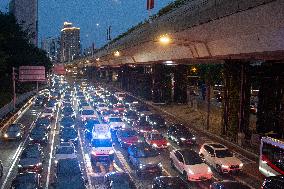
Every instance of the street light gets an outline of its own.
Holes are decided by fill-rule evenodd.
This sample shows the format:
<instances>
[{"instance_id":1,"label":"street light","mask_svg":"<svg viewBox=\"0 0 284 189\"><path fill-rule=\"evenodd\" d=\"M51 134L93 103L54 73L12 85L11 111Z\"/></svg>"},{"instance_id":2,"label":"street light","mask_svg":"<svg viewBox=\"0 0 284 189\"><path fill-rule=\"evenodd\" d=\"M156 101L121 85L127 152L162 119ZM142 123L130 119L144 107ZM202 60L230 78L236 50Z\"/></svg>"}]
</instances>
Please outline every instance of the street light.
<instances>
[{"instance_id":1,"label":"street light","mask_svg":"<svg viewBox=\"0 0 284 189\"><path fill-rule=\"evenodd\" d=\"M159 42L162 44L166 45L170 43L171 42L171 38L166 34L162 35L159 37Z\"/></svg>"},{"instance_id":2,"label":"street light","mask_svg":"<svg viewBox=\"0 0 284 189\"><path fill-rule=\"evenodd\" d=\"M115 51L114 54L114 56L119 57L120 56L120 52L119 51Z\"/></svg>"}]
</instances>

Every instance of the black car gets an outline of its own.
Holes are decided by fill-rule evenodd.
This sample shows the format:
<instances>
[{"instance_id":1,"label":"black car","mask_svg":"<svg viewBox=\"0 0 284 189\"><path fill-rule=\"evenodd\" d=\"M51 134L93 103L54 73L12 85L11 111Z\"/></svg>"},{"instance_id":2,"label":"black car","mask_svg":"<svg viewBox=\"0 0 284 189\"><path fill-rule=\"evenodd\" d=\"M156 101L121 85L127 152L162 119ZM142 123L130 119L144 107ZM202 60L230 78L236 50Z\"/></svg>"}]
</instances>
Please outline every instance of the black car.
<instances>
[{"instance_id":1,"label":"black car","mask_svg":"<svg viewBox=\"0 0 284 189\"><path fill-rule=\"evenodd\" d=\"M36 120L35 125L37 127L41 127L42 126L46 128L48 130L52 129L51 128L51 122L50 118L44 117L40 117Z\"/></svg>"},{"instance_id":2,"label":"black car","mask_svg":"<svg viewBox=\"0 0 284 189\"><path fill-rule=\"evenodd\" d=\"M78 140L78 135L77 131L73 128L72 127L68 128L69 127L65 128L64 128L60 130L60 141L62 142L66 142L71 141L74 145L78 145L79 141Z\"/></svg>"},{"instance_id":3,"label":"black car","mask_svg":"<svg viewBox=\"0 0 284 189\"><path fill-rule=\"evenodd\" d=\"M123 172L111 172L107 174L106 174L104 178L104 182L107 189L119 189L117 188L126 189L136 189L136 187L133 181L127 173Z\"/></svg>"},{"instance_id":4,"label":"black car","mask_svg":"<svg viewBox=\"0 0 284 189\"><path fill-rule=\"evenodd\" d=\"M164 118L158 114L152 114L147 116L147 121L151 124L154 129L165 128L166 126L166 122Z\"/></svg>"},{"instance_id":5,"label":"black car","mask_svg":"<svg viewBox=\"0 0 284 189\"><path fill-rule=\"evenodd\" d=\"M186 182L179 177L165 176L159 176L161 177L157 177L153 180L152 189L189 189L187 182Z\"/></svg>"},{"instance_id":6,"label":"black car","mask_svg":"<svg viewBox=\"0 0 284 189\"><path fill-rule=\"evenodd\" d=\"M17 175L13 180L10 188L13 189L41 189L43 188L40 181L41 179L41 178L40 174L36 173L29 172L27 173L22 173Z\"/></svg>"},{"instance_id":7,"label":"black car","mask_svg":"<svg viewBox=\"0 0 284 189\"><path fill-rule=\"evenodd\" d=\"M124 103L127 104L138 103L138 101L133 97L129 95L126 95L124 99L123 100Z\"/></svg>"},{"instance_id":8,"label":"black car","mask_svg":"<svg viewBox=\"0 0 284 189\"><path fill-rule=\"evenodd\" d=\"M265 179L262 185L262 189L284 189L284 176L282 175L278 176L275 176L269 177Z\"/></svg>"},{"instance_id":9,"label":"black car","mask_svg":"<svg viewBox=\"0 0 284 189\"><path fill-rule=\"evenodd\" d=\"M64 107L61 111L61 113L64 117L69 116L73 118L74 120L76 117L76 116L75 112L72 107Z\"/></svg>"},{"instance_id":10,"label":"black car","mask_svg":"<svg viewBox=\"0 0 284 189\"><path fill-rule=\"evenodd\" d=\"M20 158L18 165L18 172L22 173L25 172L35 172L39 173L42 172L43 168L42 164L44 159L44 157L42 149L40 145L41 144L30 144L26 146L21 155Z\"/></svg>"},{"instance_id":11,"label":"black car","mask_svg":"<svg viewBox=\"0 0 284 189\"><path fill-rule=\"evenodd\" d=\"M75 126L75 121L73 117L69 116L65 116L61 118L60 123L60 127L63 128L71 128L69 127L74 128Z\"/></svg>"},{"instance_id":12,"label":"black car","mask_svg":"<svg viewBox=\"0 0 284 189\"><path fill-rule=\"evenodd\" d=\"M152 147L152 146L145 142L141 142L141 143L134 144L128 147L128 155L130 164L132 165L135 170L138 177L143 175L147 175L147 176L151 174L156 175L160 175L162 174L162 170L161 157L157 150Z\"/></svg>"},{"instance_id":13,"label":"black car","mask_svg":"<svg viewBox=\"0 0 284 189\"><path fill-rule=\"evenodd\" d=\"M124 121L125 121L129 124L132 124L132 122L137 120L139 118L136 112L131 110L123 113L123 117Z\"/></svg>"},{"instance_id":14,"label":"black car","mask_svg":"<svg viewBox=\"0 0 284 189\"><path fill-rule=\"evenodd\" d=\"M186 127L181 124L174 124L169 127L167 132L168 138L176 143L178 144L176 145L196 145L196 138Z\"/></svg>"},{"instance_id":15,"label":"black car","mask_svg":"<svg viewBox=\"0 0 284 189\"><path fill-rule=\"evenodd\" d=\"M77 159L60 159L57 164L56 166L56 170L55 181L56 182L52 183L51 188L60 189L86 189L86 182L82 175L83 175L79 162Z\"/></svg>"},{"instance_id":16,"label":"black car","mask_svg":"<svg viewBox=\"0 0 284 189\"><path fill-rule=\"evenodd\" d=\"M30 142L33 143L47 144L48 142L48 130L43 126L37 126L33 128L30 133L29 138Z\"/></svg>"}]
</instances>

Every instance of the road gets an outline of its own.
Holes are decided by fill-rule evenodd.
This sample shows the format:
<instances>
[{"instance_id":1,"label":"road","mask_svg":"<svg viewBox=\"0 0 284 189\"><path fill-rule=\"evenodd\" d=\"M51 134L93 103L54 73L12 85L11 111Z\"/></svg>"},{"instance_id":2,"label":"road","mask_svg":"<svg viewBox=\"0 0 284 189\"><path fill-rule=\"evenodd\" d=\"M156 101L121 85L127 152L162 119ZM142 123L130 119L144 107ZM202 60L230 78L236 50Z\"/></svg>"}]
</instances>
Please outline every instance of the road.
<instances>
[{"instance_id":1,"label":"road","mask_svg":"<svg viewBox=\"0 0 284 189\"><path fill-rule=\"evenodd\" d=\"M137 178L131 166L128 161L125 149L121 149L114 137L114 145L115 157L113 163L109 164L99 163L95 165L90 162L90 146L89 141L85 140L83 124L77 111L76 123L78 131L79 144L77 148L77 155L83 169L85 178L88 182L88 188L105 188L103 180L105 173L112 171L123 171L128 172L135 182L137 188L146 189L151 188L152 180L153 178L148 177L146 178ZM28 141L28 134L33 125L33 123L43 110L43 108L37 108L30 106L27 110L20 115L17 121L25 125L25 133L23 139L15 142L11 141L5 141L1 140L0 147L0 159L2 160L4 167L4 174L0 181L1 189L9 188L12 180L17 175L17 164L21 153ZM44 188L49 189L54 180L54 171L55 167L54 158L54 149L59 143L59 121L61 117L60 110L61 108L59 104L56 110L55 117L51 125L51 130L49 134L49 142L44 148L44 158L42 178L42 183ZM242 172L236 175L221 175L213 170L213 179L209 181L195 182L188 183L192 188L201 189L207 189L213 181L226 180L226 179L239 181L244 183L253 188L260 188L260 182L258 179L243 173ZM163 175L178 176L182 176L176 170L171 167L169 159L169 153L171 150L181 148L170 141L171 145L168 149L160 151L162 157L163 171ZM196 133L198 145L194 148L198 153L200 145L206 141L212 141L212 139L202 136ZM245 166L256 162L240 154L236 153L236 156L241 159ZM77 110L77 105L74 99L74 109ZM166 130L160 130L166 137ZM168 122L172 122L174 120L167 120Z\"/></svg>"}]
</instances>

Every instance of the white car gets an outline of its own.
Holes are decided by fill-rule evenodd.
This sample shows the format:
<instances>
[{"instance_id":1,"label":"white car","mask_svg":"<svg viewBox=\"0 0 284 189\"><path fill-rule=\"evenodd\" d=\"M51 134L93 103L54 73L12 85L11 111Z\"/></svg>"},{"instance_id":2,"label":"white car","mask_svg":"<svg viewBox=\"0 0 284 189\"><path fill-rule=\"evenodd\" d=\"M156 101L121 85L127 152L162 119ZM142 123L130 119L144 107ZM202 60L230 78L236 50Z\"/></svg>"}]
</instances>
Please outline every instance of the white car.
<instances>
[{"instance_id":1,"label":"white car","mask_svg":"<svg viewBox=\"0 0 284 189\"><path fill-rule=\"evenodd\" d=\"M70 146L63 146L59 145L56 149L55 156L55 163L56 163L61 159L72 159L77 158L76 151L74 147L75 146L68 145Z\"/></svg>"},{"instance_id":2,"label":"white car","mask_svg":"<svg viewBox=\"0 0 284 189\"><path fill-rule=\"evenodd\" d=\"M204 143L201 148L199 153L202 158L210 165L215 168L218 172L222 174L223 173L237 172L241 170L243 166L243 163L236 157L235 157L233 153L231 153L227 147L221 144L212 142L210 143Z\"/></svg>"},{"instance_id":3,"label":"white car","mask_svg":"<svg viewBox=\"0 0 284 189\"><path fill-rule=\"evenodd\" d=\"M46 109L42 112L41 117L48 117L53 119L54 117L54 113L53 109L46 108Z\"/></svg>"},{"instance_id":4,"label":"white car","mask_svg":"<svg viewBox=\"0 0 284 189\"><path fill-rule=\"evenodd\" d=\"M125 124L121 118L119 117L109 117L108 120L108 125L109 125L111 130L117 130L121 128L125 128L126 125Z\"/></svg>"},{"instance_id":5,"label":"white car","mask_svg":"<svg viewBox=\"0 0 284 189\"><path fill-rule=\"evenodd\" d=\"M212 172L209 166L206 164L204 162L198 153L197 153L192 150L185 149L181 150L175 150L170 152L170 157L171 165L172 167L177 169L184 177L186 179L190 181L197 181L208 180L212 178Z\"/></svg>"}]
</instances>

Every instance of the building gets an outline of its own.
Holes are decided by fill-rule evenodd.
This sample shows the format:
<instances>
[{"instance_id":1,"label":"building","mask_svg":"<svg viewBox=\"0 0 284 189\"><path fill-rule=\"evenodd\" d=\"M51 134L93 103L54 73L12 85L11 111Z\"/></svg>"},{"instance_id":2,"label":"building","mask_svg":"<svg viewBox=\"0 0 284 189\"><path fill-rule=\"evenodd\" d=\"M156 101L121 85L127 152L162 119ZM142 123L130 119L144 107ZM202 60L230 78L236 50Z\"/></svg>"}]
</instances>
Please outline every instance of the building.
<instances>
[{"instance_id":1,"label":"building","mask_svg":"<svg viewBox=\"0 0 284 189\"><path fill-rule=\"evenodd\" d=\"M38 0L11 0L10 3L10 12L14 15L16 19L18 24L22 26L23 30L27 32L29 36L29 42L35 45L36 46L38 46Z\"/></svg>"},{"instance_id":2,"label":"building","mask_svg":"<svg viewBox=\"0 0 284 189\"><path fill-rule=\"evenodd\" d=\"M80 28L75 27L71 24L73 23L65 22L64 21L64 26L62 30L61 31L61 41L60 54L60 58L62 63L69 63L80 56L81 47L80 44Z\"/></svg>"},{"instance_id":3,"label":"building","mask_svg":"<svg viewBox=\"0 0 284 189\"><path fill-rule=\"evenodd\" d=\"M91 46L86 48L83 50L83 54L82 55L86 57L94 56L94 53L96 49L95 47L95 43L91 43L93 44Z\"/></svg>"},{"instance_id":4,"label":"building","mask_svg":"<svg viewBox=\"0 0 284 189\"><path fill-rule=\"evenodd\" d=\"M41 44L41 48L45 51L46 51L47 55L50 59L52 62L56 63L60 62L60 44L60 39L59 37L55 37L55 38L50 37L42 40Z\"/></svg>"}]
</instances>

